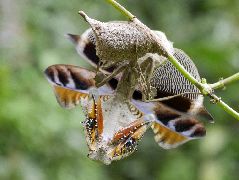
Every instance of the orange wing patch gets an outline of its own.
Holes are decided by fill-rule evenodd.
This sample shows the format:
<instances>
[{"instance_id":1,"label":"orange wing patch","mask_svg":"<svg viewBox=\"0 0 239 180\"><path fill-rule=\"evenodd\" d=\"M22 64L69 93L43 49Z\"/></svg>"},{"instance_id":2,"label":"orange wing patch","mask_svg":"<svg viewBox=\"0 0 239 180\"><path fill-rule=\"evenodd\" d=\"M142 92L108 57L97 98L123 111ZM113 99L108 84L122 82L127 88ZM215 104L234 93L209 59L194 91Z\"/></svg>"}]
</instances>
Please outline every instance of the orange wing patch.
<instances>
[{"instance_id":1,"label":"orange wing patch","mask_svg":"<svg viewBox=\"0 0 239 180\"><path fill-rule=\"evenodd\" d=\"M130 124L125 128L124 128L119 131L114 135L112 143L116 142L124 138L125 137L129 137L127 136L131 135L137 131L135 130L137 130L142 127L144 127L142 126L146 123L142 120L137 120L135 121Z\"/></svg>"},{"instance_id":2,"label":"orange wing patch","mask_svg":"<svg viewBox=\"0 0 239 180\"><path fill-rule=\"evenodd\" d=\"M101 102L102 101L102 97L99 97L96 101L93 95L92 97L89 101L88 108L88 112L86 120L84 124L85 124L85 129L87 140L88 145L90 150L96 150L97 143L96 142L100 140L103 132L103 118Z\"/></svg>"},{"instance_id":3,"label":"orange wing patch","mask_svg":"<svg viewBox=\"0 0 239 180\"><path fill-rule=\"evenodd\" d=\"M191 139L187 137L178 133L178 132L172 130L161 124L154 122L151 127L156 135L155 136L155 141L162 147L166 149L177 147L177 146L186 142Z\"/></svg>"},{"instance_id":4,"label":"orange wing patch","mask_svg":"<svg viewBox=\"0 0 239 180\"><path fill-rule=\"evenodd\" d=\"M102 135L103 131L103 117L102 106L101 102L102 104L102 98L104 97L100 97L99 99L98 97L97 106L97 118L98 130L98 134L99 136Z\"/></svg>"},{"instance_id":5,"label":"orange wing patch","mask_svg":"<svg viewBox=\"0 0 239 180\"><path fill-rule=\"evenodd\" d=\"M111 143L113 145L113 149L109 152L109 157L110 155L111 160L118 160L123 158L126 157L131 154L135 151L139 141L140 141L144 134L148 128L150 126L151 122L147 122L141 119L139 119L133 122L128 126L119 131L115 134Z\"/></svg>"},{"instance_id":6,"label":"orange wing patch","mask_svg":"<svg viewBox=\"0 0 239 180\"><path fill-rule=\"evenodd\" d=\"M77 91L69 89L54 85L55 86L53 86L56 97L58 102L62 107L67 108L69 109L74 107L80 103L81 98L87 98L88 96L88 94L81 93Z\"/></svg>"}]
</instances>

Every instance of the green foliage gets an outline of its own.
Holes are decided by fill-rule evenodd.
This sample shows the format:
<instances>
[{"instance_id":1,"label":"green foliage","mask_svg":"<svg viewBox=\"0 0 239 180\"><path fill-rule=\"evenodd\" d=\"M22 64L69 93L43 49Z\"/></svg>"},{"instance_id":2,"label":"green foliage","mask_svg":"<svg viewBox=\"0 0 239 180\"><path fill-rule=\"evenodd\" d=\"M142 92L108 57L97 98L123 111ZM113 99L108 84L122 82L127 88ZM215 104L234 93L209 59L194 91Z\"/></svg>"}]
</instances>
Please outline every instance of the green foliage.
<instances>
[{"instance_id":1,"label":"green foliage","mask_svg":"<svg viewBox=\"0 0 239 180\"><path fill-rule=\"evenodd\" d=\"M88 26L76 12L83 10L91 16L103 21L124 20L124 17L103 1L89 0L73 0L69 1L57 0L34 1L26 0L3 0L1 4L0 17L0 142L0 179L32 179L36 180L47 179L63 179L102 180L113 179L117 180L126 179L167 179L172 180L177 179L188 180L195 179L204 180L221 179L234 180L238 179L239 153L239 144L237 139L239 132L239 123L216 106L208 103L207 98L205 104L215 119L215 124L205 123L207 127L207 135L204 139L191 142L176 149L166 151L162 149L154 142L152 133L148 132L141 142L137 152L128 158L108 166L92 161L86 157L87 150L80 121L84 120L81 109L67 110L60 108L55 99L50 86L44 77L43 72L47 66L58 63L73 64L83 66L88 66L76 53L72 44L64 37L64 33L82 33ZM174 42L174 46L182 49L190 55L196 64L202 77L206 78L210 82L215 82L221 77L228 77L239 70L239 56L238 52L239 42L238 30L239 26L239 18L238 14L239 0L212 0L208 1L184 0L179 1L171 0L167 1L159 0L129 0L122 3L140 19L151 28L164 31L170 40ZM217 94L223 97L225 101L235 109L239 110L238 82L228 86L225 91L221 91Z\"/></svg>"}]
</instances>

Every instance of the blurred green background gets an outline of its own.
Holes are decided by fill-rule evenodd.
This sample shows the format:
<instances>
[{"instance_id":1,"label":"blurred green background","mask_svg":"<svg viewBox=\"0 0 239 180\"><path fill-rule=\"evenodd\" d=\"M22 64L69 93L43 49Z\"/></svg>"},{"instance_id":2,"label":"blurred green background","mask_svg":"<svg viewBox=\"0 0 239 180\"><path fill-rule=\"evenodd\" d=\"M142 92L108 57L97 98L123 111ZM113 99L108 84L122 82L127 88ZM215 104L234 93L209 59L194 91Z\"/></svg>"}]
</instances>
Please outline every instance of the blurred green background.
<instances>
[{"instance_id":1,"label":"blurred green background","mask_svg":"<svg viewBox=\"0 0 239 180\"><path fill-rule=\"evenodd\" d=\"M227 114L221 109L205 100L205 105L215 118L215 124L206 123L207 135L204 139L190 142L176 149L168 150L163 150L154 142L153 134L150 130L139 144L138 151L126 159L113 163L109 166L87 159L87 148L83 134L83 130L80 123L84 119L80 107L73 110L65 110L59 107L50 86L44 77L43 70L50 65L60 63L88 66L77 54L73 46L63 35L67 33L81 34L88 26L78 14L78 10L83 10L90 16L102 21L123 20L126 19L103 0L46 0L42 1L32 0L0 0L0 179L7 180L72 180L76 179L83 180L104 180L143 179L174 180L178 179L185 180L235 180L239 179L239 122ZM239 71L239 0L170 0L166 1L160 0L121 0L120 2L152 29L164 31L170 40L174 42L174 46L182 49L192 57L199 70L200 74L210 82L215 82L221 77L227 77ZM217 94L221 97L232 107L239 111L239 82L227 86L226 90L219 90Z\"/></svg>"}]
</instances>

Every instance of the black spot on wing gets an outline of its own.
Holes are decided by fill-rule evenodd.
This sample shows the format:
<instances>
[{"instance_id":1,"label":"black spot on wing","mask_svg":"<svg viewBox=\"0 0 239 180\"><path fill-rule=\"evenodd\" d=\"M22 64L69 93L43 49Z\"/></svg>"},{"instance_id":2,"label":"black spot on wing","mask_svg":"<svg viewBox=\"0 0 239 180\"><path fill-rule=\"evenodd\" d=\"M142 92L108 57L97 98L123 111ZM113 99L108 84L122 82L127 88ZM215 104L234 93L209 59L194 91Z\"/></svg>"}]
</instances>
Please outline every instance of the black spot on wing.
<instances>
[{"instance_id":1,"label":"black spot on wing","mask_svg":"<svg viewBox=\"0 0 239 180\"><path fill-rule=\"evenodd\" d=\"M45 70L45 74L47 77L48 78L53 82L55 82L54 77L55 74L53 68L51 66L49 67Z\"/></svg>"},{"instance_id":2,"label":"black spot on wing","mask_svg":"<svg viewBox=\"0 0 239 180\"><path fill-rule=\"evenodd\" d=\"M171 120L173 120L180 117L180 115L173 114L167 113L169 114L165 113L159 113L157 114L156 115L158 120L162 122L164 125L168 125L168 122Z\"/></svg>"},{"instance_id":3,"label":"black spot on wing","mask_svg":"<svg viewBox=\"0 0 239 180\"><path fill-rule=\"evenodd\" d=\"M136 145L136 139L134 138L129 138L125 144L125 147L128 148L132 147L132 146Z\"/></svg>"},{"instance_id":4,"label":"black spot on wing","mask_svg":"<svg viewBox=\"0 0 239 180\"><path fill-rule=\"evenodd\" d=\"M87 129L93 130L97 125L97 121L94 119L88 118L90 119L87 119L86 123Z\"/></svg>"},{"instance_id":5,"label":"black spot on wing","mask_svg":"<svg viewBox=\"0 0 239 180\"><path fill-rule=\"evenodd\" d=\"M111 66L113 67L105 68L105 70L109 72L113 72L114 70L115 68L116 70L116 66Z\"/></svg>"},{"instance_id":6,"label":"black spot on wing","mask_svg":"<svg viewBox=\"0 0 239 180\"><path fill-rule=\"evenodd\" d=\"M115 90L116 89L118 84L118 80L114 78L113 78L109 80L108 83L113 90Z\"/></svg>"},{"instance_id":7,"label":"black spot on wing","mask_svg":"<svg viewBox=\"0 0 239 180\"><path fill-rule=\"evenodd\" d=\"M68 76L66 72L59 69L58 70L58 77L60 82L65 86L69 83Z\"/></svg>"},{"instance_id":8,"label":"black spot on wing","mask_svg":"<svg viewBox=\"0 0 239 180\"><path fill-rule=\"evenodd\" d=\"M173 109L160 102L156 103L154 108L154 112L157 117L157 119L163 123L163 124L167 126L169 121L172 120L173 120L180 117L182 115L177 111L176 111Z\"/></svg>"},{"instance_id":9,"label":"black spot on wing","mask_svg":"<svg viewBox=\"0 0 239 180\"><path fill-rule=\"evenodd\" d=\"M90 86L90 84L86 83L88 82L83 81L81 77L77 75L77 74L70 71L69 71L74 82L76 89L83 90L87 90Z\"/></svg>"},{"instance_id":10,"label":"black spot on wing","mask_svg":"<svg viewBox=\"0 0 239 180\"><path fill-rule=\"evenodd\" d=\"M175 122L175 130L178 132L182 132L190 130L191 128L197 124L198 124L198 121L197 121L190 119L182 119L184 120L179 120Z\"/></svg>"},{"instance_id":11,"label":"black spot on wing","mask_svg":"<svg viewBox=\"0 0 239 180\"><path fill-rule=\"evenodd\" d=\"M96 65L98 65L100 60L96 53L96 49L94 44L92 42L88 42L87 44L86 42L83 52L90 61ZM105 68L105 70L109 72L113 72L116 67L114 66L112 66L108 68Z\"/></svg>"},{"instance_id":12,"label":"black spot on wing","mask_svg":"<svg viewBox=\"0 0 239 180\"><path fill-rule=\"evenodd\" d=\"M133 93L133 99L138 100L142 100L142 94L139 90L135 90Z\"/></svg>"},{"instance_id":13,"label":"black spot on wing","mask_svg":"<svg viewBox=\"0 0 239 180\"><path fill-rule=\"evenodd\" d=\"M195 130L190 136L193 137L202 137L206 135L206 129L201 125L202 126L198 126Z\"/></svg>"},{"instance_id":14,"label":"black spot on wing","mask_svg":"<svg viewBox=\"0 0 239 180\"><path fill-rule=\"evenodd\" d=\"M180 96L178 97L177 97L164 101L161 102L171 108L175 109L175 110L183 112L187 112L190 109L191 105L191 101L190 99L185 97ZM162 91L158 91L156 96L155 99L169 96L176 95L174 94L169 93Z\"/></svg>"},{"instance_id":15,"label":"black spot on wing","mask_svg":"<svg viewBox=\"0 0 239 180\"><path fill-rule=\"evenodd\" d=\"M86 43L84 48L83 52L87 57L87 58L95 64L98 65L99 61L99 58L96 54L96 50L95 46L92 42L88 41L90 42Z\"/></svg>"}]
</instances>

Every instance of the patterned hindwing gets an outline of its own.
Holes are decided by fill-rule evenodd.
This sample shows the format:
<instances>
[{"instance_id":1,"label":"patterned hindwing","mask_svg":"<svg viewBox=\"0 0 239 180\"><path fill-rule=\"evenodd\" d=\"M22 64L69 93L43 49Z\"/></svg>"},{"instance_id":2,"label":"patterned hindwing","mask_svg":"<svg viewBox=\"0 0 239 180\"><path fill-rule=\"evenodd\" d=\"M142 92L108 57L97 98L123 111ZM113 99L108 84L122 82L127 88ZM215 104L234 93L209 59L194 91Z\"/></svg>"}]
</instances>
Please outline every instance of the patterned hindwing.
<instances>
[{"instance_id":1,"label":"patterned hindwing","mask_svg":"<svg viewBox=\"0 0 239 180\"><path fill-rule=\"evenodd\" d=\"M154 103L155 106L153 110L156 117L157 117L157 121L153 123L152 128L155 134L155 139L158 144L162 147L166 149L174 148L190 140L200 138L206 135L206 131L202 123L201 123L194 117L187 114L183 114L179 112L160 103Z\"/></svg>"},{"instance_id":2,"label":"patterned hindwing","mask_svg":"<svg viewBox=\"0 0 239 180\"><path fill-rule=\"evenodd\" d=\"M192 84L174 67L170 61L167 61L167 62L160 66L160 67L156 68L151 79L151 85L157 89L157 97L155 98L159 98L164 96L180 94L186 92L198 93L200 92L197 87ZM195 65L191 59L181 50L175 48L174 51L174 55L175 57L182 66L195 78L199 81L200 81L200 76ZM188 98L190 100L195 100L197 99L199 95L197 94L187 94L182 97ZM185 108L185 113L187 110L185 106ZM176 107L172 107L176 109L178 108Z\"/></svg>"},{"instance_id":3,"label":"patterned hindwing","mask_svg":"<svg viewBox=\"0 0 239 180\"><path fill-rule=\"evenodd\" d=\"M154 122L152 126L152 128L155 134L155 140L159 145L165 149L175 148L184 143L190 140L200 138L205 136L206 135L206 131L204 127L200 122L195 119L191 118L178 118L180 119L176 119L169 122L168 126L166 126L160 122Z\"/></svg>"},{"instance_id":4,"label":"patterned hindwing","mask_svg":"<svg viewBox=\"0 0 239 180\"><path fill-rule=\"evenodd\" d=\"M95 73L92 72L83 68L78 67L69 65L52 65L45 70L45 74L49 82L52 84L57 100L62 107L67 108L72 108L79 104L82 97L83 98L87 98L89 89L95 85L94 76L95 78Z\"/></svg>"},{"instance_id":5,"label":"patterned hindwing","mask_svg":"<svg viewBox=\"0 0 239 180\"><path fill-rule=\"evenodd\" d=\"M212 121L213 119L203 106L203 95L195 94L201 92L192 84L168 61L166 63L155 70L152 78L151 79L151 85L157 89L157 94L156 99L188 92L195 93L193 94L187 94L171 99L164 101L161 103L151 103L152 107L150 111L155 114L158 120L154 124L153 122L152 128L155 134L155 139L158 144L162 147L166 149L173 148L190 140L200 138L206 135L206 131L204 127L195 117L199 116L203 116ZM196 67L191 59L187 55L186 53L179 49L174 49L174 55L177 60L181 63L190 74L200 81L200 77ZM147 105L144 105L145 108Z\"/></svg>"},{"instance_id":6,"label":"patterned hindwing","mask_svg":"<svg viewBox=\"0 0 239 180\"><path fill-rule=\"evenodd\" d=\"M185 113L183 113L167 106L159 102L153 102L149 103L138 101L132 100L133 104L140 110L144 113L147 114L152 114L154 115L156 120L153 122L152 126L151 126L155 134L155 139L158 144L162 147L166 149L174 148L190 140L196 139L205 136L206 132L206 131L202 123L199 122L195 117Z\"/></svg>"},{"instance_id":7,"label":"patterned hindwing","mask_svg":"<svg viewBox=\"0 0 239 180\"><path fill-rule=\"evenodd\" d=\"M74 90L69 89L58 86L53 86L54 91L57 101L61 106L62 107L68 109L74 108L76 106L81 103L82 100L88 101L88 94L79 92Z\"/></svg>"},{"instance_id":8,"label":"patterned hindwing","mask_svg":"<svg viewBox=\"0 0 239 180\"><path fill-rule=\"evenodd\" d=\"M45 70L45 74L48 81L52 84L57 100L62 107L67 108L72 108L74 107L80 103L82 99L88 99L88 95L91 88L95 87L95 73L86 69L80 67L69 65L52 65ZM99 94L112 94L113 92L112 88L108 85L104 85L97 90L99 90Z\"/></svg>"},{"instance_id":9,"label":"patterned hindwing","mask_svg":"<svg viewBox=\"0 0 239 180\"><path fill-rule=\"evenodd\" d=\"M213 118L211 116L205 109L203 106L203 96L196 93L200 93L197 87L192 84L174 67L170 61L168 61L160 67L156 68L151 79L151 85L156 88L157 92L155 99L184 93L190 93L192 94L187 94L163 101L164 104L179 111L196 115L197 114L201 115L212 121ZM194 63L186 53L179 49L174 48L174 56L184 67L193 77L200 81L200 76L196 67Z\"/></svg>"},{"instance_id":10,"label":"patterned hindwing","mask_svg":"<svg viewBox=\"0 0 239 180\"><path fill-rule=\"evenodd\" d=\"M115 134L111 143L111 147L112 145L113 147L108 153L109 156L111 160L119 160L128 156L134 152L136 150L138 143L142 138L149 126L150 128L151 123L150 121L146 121L142 118L141 118L129 124L130 125L122 129L116 133Z\"/></svg>"}]
</instances>

